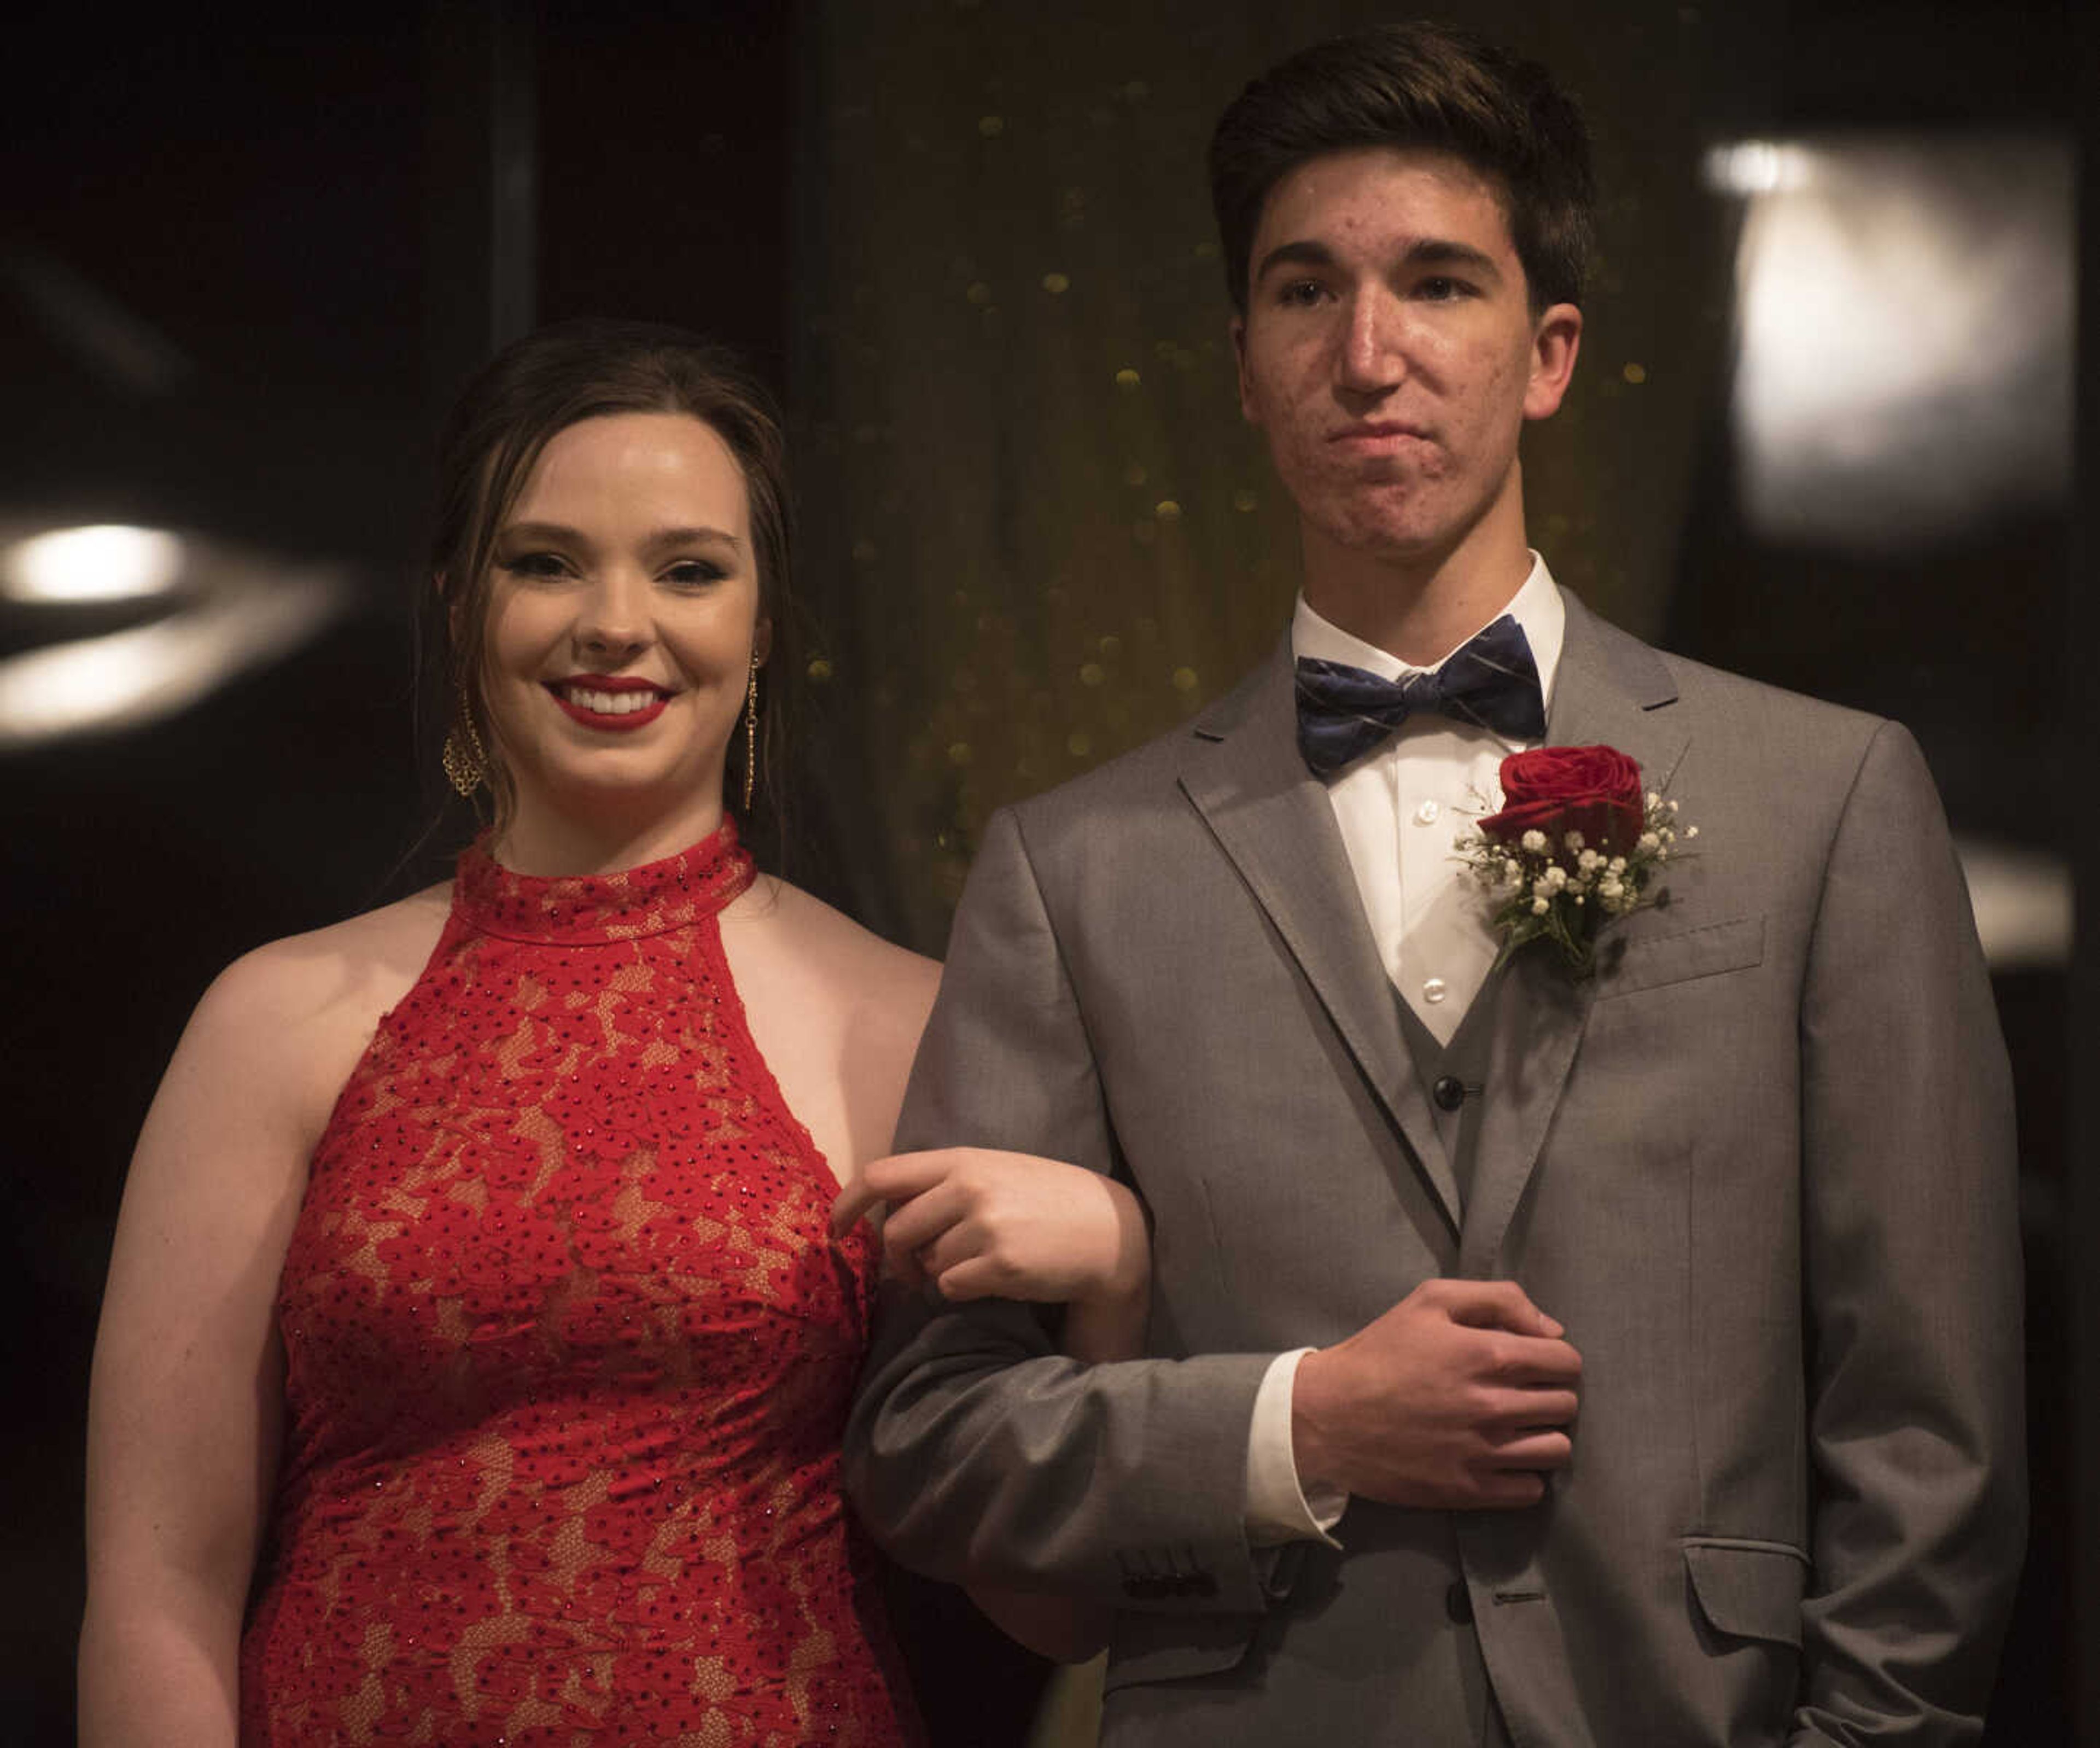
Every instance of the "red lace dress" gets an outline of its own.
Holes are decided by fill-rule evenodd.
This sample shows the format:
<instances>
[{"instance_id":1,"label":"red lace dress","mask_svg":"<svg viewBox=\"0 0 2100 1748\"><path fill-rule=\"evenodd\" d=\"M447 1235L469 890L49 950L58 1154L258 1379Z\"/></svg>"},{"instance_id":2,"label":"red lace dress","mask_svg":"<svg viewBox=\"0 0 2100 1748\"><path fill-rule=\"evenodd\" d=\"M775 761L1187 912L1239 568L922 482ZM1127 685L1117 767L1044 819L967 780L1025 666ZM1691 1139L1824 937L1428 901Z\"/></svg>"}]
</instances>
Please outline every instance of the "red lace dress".
<instances>
[{"instance_id":1,"label":"red lace dress","mask_svg":"<svg viewBox=\"0 0 2100 1748\"><path fill-rule=\"evenodd\" d=\"M412 990L380 1023L319 1145L277 1296L288 1401L281 1472L240 1657L243 1742L779 1745L909 1743L919 1731L871 1598L871 1574L839 1491L839 1441L872 1309L876 1251L864 1226L836 1241L827 1229L835 1182L753 1044L722 953L716 916L753 877L729 825L681 856L606 878L532 879L501 870L478 847L462 859L443 938Z\"/></svg>"}]
</instances>

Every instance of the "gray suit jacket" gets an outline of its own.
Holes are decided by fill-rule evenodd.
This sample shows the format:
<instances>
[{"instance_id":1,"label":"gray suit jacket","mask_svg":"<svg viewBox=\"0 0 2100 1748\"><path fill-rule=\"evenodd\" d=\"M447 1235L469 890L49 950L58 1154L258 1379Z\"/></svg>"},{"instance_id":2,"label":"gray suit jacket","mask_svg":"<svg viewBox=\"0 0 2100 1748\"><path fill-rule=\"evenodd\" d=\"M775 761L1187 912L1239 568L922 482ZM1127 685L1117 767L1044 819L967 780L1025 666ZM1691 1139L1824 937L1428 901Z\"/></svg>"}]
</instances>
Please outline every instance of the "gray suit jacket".
<instances>
[{"instance_id":1,"label":"gray suit jacket","mask_svg":"<svg viewBox=\"0 0 2100 1748\"><path fill-rule=\"evenodd\" d=\"M1976 1733L2023 1543L2020 1293L2009 1075L1963 884L1927 771L1900 727L1657 654L1570 600L1548 739L1617 745L1702 829L1660 905L1612 926L1594 979L1576 985L1542 947L1514 960L1495 1009L1472 1194L1462 1210L1321 789L1296 755L1287 647L1192 726L995 819L972 874L898 1137L900 1148L976 1142L1066 1158L1127 1178L1154 1223L1150 1359L1085 1369L1059 1357L1043 1316L1016 1304L898 1307L880 1336L848 1436L849 1481L868 1524L901 1559L937 1575L1069 1590L1117 1604L1104 1740L1163 1744L1459 1743L1480 1739L1483 1669L1519 1748L1968 1740ZM1247 1430L1259 1379L1277 1351L1339 1340L1431 1277L1512 1278L1566 1327L1586 1362L1573 1463L1535 1509L1449 1514L1352 1502L1330 1547L1249 1548L1242 1522Z\"/></svg>"}]
</instances>

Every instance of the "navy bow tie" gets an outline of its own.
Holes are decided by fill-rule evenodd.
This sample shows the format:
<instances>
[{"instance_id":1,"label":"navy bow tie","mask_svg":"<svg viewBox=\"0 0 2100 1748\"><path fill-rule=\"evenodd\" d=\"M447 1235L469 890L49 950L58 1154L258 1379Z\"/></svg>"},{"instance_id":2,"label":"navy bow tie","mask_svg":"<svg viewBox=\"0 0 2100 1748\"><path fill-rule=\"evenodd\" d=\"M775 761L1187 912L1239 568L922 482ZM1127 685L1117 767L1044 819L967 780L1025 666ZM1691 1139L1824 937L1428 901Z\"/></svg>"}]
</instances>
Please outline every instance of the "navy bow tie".
<instances>
[{"instance_id":1,"label":"navy bow tie","mask_svg":"<svg viewBox=\"0 0 2100 1748\"><path fill-rule=\"evenodd\" d=\"M1350 665L1304 657L1295 662L1299 746L1312 774L1323 779L1384 742L1412 713L1427 712L1488 729L1508 739L1538 739L1545 732L1545 710L1537 667L1524 632L1514 618L1505 614L1461 647L1440 668L1393 682Z\"/></svg>"}]
</instances>

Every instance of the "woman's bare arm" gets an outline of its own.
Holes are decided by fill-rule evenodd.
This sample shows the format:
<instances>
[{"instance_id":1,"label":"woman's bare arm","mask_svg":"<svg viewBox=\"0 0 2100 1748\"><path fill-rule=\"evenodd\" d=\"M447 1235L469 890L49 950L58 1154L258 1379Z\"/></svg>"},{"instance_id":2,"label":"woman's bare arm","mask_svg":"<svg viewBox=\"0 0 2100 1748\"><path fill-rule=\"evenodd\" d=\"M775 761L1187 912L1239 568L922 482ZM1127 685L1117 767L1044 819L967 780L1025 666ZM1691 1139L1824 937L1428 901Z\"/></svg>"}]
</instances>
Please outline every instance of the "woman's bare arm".
<instances>
[{"instance_id":1,"label":"woman's bare arm","mask_svg":"<svg viewBox=\"0 0 2100 1748\"><path fill-rule=\"evenodd\" d=\"M86 1536L89 1591L79 1653L80 1740L87 1748L232 1744L238 1738L238 1644L254 1560L276 1480L283 1408L283 1359L274 1327L273 1304L314 1144L380 1013L408 986L433 940L443 912L414 899L379 915L252 953L220 976L196 1009L153 1101L133 1159L117 1225L95 1349L89 1407Z\"/></svg>"}]
</instances>

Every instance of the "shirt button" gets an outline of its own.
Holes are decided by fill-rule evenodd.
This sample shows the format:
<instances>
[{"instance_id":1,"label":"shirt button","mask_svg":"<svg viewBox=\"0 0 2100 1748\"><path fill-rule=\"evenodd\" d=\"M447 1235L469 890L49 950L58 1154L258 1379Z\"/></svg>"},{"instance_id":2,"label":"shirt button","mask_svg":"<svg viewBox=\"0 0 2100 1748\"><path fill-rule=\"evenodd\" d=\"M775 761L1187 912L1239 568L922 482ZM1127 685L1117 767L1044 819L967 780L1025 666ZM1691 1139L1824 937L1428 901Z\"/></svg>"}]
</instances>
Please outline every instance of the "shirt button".
<instances>
[{"instance_id":1,"label":"shirt button","mask_svg":"<svg viewBox=\"0 0 2100 1748\"><path fill-rule=\"evenodd\" d=\"M1433 799L1426 799L1421 802L1414 810L1414 817L1416 823L1422 825L1433 824L1440 815L1441 810L1438 802Z\"/></svg>"},{"instance_id":2,"label":"shirt button","mask_svg":"<svg viewBox=\"0 0 2100 1748\"><path fill-rule=\"evenodd\" d=\"M1462 1106L1467 1094L1463 1084L1456 1076L1447 1075L1437 1078L1432 1089L1432 1097L1439 1108L1447 1112L1455 1111Z\"/></svg>"},{"instance_id":3,"label":"shirt button","mask_svg":"<svg viewBox=\"0 0 2100 1748\"><path fill-rule=\"evenodd\" d=\"M1432 1004L1440 1003L1445 1000L1447 993L1446 985L1443 978L1433 977L1424 981L1422 990L1424 1000Z\"/></svg>"}]
</instances>

